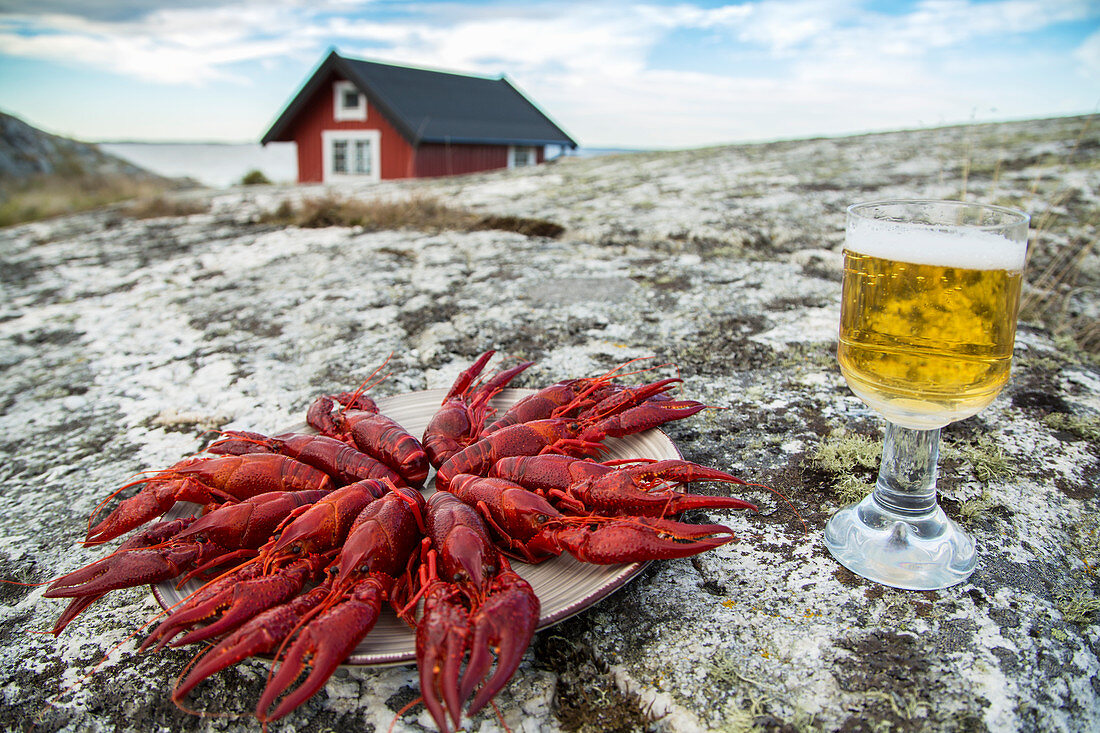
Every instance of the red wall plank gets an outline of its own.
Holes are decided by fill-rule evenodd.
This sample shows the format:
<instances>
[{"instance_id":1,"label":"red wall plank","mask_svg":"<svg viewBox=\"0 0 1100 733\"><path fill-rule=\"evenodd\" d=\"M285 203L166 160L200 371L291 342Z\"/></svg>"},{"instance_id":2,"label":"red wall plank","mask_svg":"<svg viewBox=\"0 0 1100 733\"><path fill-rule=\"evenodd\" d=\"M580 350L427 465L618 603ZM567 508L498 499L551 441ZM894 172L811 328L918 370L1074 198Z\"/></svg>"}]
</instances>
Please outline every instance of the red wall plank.
<instances>
[{"instance_id":1,"label":"red wall plank","mask_svg":"<svg viewBox=\"0 0 1100 733\"><path fill-rule=\"evenodd\" d=\"M416 151L414 169L416 177L429 177L455 175L502 168L506 167L508 162L508 146L423 143Z\"/></svg>"}]
</instances>

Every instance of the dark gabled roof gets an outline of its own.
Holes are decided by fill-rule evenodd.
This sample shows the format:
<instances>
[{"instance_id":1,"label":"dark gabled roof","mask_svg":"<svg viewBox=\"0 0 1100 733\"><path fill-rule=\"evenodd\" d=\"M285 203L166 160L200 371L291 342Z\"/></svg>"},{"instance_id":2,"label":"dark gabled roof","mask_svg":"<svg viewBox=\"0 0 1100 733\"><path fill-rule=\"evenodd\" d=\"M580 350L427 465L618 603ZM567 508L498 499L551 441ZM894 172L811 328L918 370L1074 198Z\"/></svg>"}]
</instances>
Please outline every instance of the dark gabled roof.
<instances>
[{"instance_id":1,"label":"dark gabled roof","mask_svg":"<svg viewBox=\"0 0 1100 733\"><path fill-rule=\"evenodd\" d=\"M262 144L277 141L289 141L292 123L316 92L335 72L352 82L404 137L414 146L424 142L496 144L561 145L576 147L576 143L505 78L490 78L435 71L341 57L333 50L307 81L261 140Z\"/></svg>"}]
</instances>

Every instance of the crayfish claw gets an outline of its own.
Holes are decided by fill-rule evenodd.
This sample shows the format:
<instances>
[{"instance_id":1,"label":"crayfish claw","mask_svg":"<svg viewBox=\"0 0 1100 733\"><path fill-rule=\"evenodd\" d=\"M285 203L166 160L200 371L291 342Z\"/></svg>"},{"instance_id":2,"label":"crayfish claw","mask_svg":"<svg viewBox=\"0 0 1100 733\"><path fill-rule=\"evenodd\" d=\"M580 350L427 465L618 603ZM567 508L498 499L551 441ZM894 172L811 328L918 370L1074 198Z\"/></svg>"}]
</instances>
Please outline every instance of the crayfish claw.
<instances>
[{"instance_id":1,"label":"crayfish claw","mask_svg":"<svg viewBox=\"0 0 1100 733\"><path fill-rule=\"evenodd\" d=\"M392 579L378 573L358 583L349 598L326 610L306 625L294 641L278 669L269 681L258 703L256 714L261 721L271 721L279 719L292 711L321 689L340 665L374 626L380 614L381 605L392 587ZM275 702L299 677L308 664L311 668L305 680L285 696L269 716L265 713Z\"/></svg>"},{"instance_id":2,"label":"crayfish claw","mask_svg":"<svg viewBox=\"0 0 1100 733\"><path fill-rule=\"evenodd\" d=\"M134 496L124 500L106 517L95 526L90 528L83 543L85 547L96 546L112 540L137 527L167 512L175 502L175 493L170 486L164 486L167 482L159 482L151 481L144 489Z\"/></svg>"},{"instance_id":3,"label":"crayfish claw","mask_svg":"<svg viewBox=\"0 0 1100 733\"><path fill-rule=\"evenodd\" d=\"M540 604L537 596L529 584L510 569L506 559L501 558L503 569L490 586L489 595L469 621L474 630L470 655L462 681L460 698L464 700L484 681L468 708L470 716L476 713L505 686L518 667L536 629L540 615ZM494 651L496 658L496 668L491 677L485 679L492 665Z\"/></svg>"},{"instance_id":4,"label":"crayfish claw","mask_svg":"<svg viewBox=\"0 0 1100 733\"><path fill-rule=\"evenodd\" d=\"M563 517L530 544L540 547L544 543L559 551L566 550L578 560L595 564L612 564L688 557L726 544L737 539L730 528L716 524L694 525L663 518L641 517L592 517Z\"/></svg>"},{"instance_id":5,"label":"crayfish claw","mask_svg":"<svg viewBox=\"0 0 1100 733\"><path fill-rule=\"evenodd\" d=\"M42 596L49 598L98 596L113 590L158 582L174 577L180 573L186 563L197 551L176 553L179 557L173 558L158 550L133 550L115 553L56 579Z\"/></svg>"},{"instance_id":6,"label":"crayfish claw","mask_svg":"<svg viewBox=\"0 0 1100 733\"><path fill-rule=\"evenodd\" d=\"M425 706L442 733L449 731L447 720L448 712L456 727L460 725L461 709L458 685L459 673L467 642L469 617L462 596L457 589L444 582L436 582L425 593L424 613L417 626L416 645L421 691Z\"/></svg>"},{"instance_id":7,"label":"crayfish claw","mask_svg":"<svg viewBox=\"0 0 1100 733\"><path fill-rule=\"evenodd\" d=\"M105 594L95 594L73 598L71 602L62 613L57 620L51 632L55 636L59 635L67 625L91 605Z\"/></svg>"},{"instance_id":8,"label":"crayfish claw","mask_svg":"<svg viewBox=\"0 0 1100 733\"><path fill-rule=\"evenodd\" d=\"M293 631L302 616L321 603L328 596L328 587L320 586L287 603L265 611L232 633L200 657L195 663L187 677L178 684L173 692L173 700L179 702L196 686L205 679L220 671L249 657L270 652Z\"/></svg>"}]
</instances>

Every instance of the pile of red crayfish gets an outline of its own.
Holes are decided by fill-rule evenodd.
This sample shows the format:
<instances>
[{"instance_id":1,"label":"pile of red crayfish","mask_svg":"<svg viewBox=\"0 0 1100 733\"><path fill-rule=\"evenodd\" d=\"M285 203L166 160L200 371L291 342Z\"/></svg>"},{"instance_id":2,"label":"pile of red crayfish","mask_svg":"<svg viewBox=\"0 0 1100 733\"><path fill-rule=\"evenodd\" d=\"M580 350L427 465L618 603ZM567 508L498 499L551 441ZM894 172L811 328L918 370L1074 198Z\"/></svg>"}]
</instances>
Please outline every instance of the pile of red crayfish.
<instances>
[{"instance_id":1,"label":"pile of red crayfish","mask_svg":"<svg viewBox=\"0 0 1100 733\"><path fill-rule=\"evenodd\" d=\"M486 427L490 400L532 363L523 363L484 379L480 375L495 352L488 351L458 377L419 441L382 413L363 391L321 396L309 408L306 421L318 434L228 432L201 454L120 488L143 487L92 527L103 505L92 514L85 544L98 546L161 516L181 500L203 506L200 515L152 524L135 533L110 555L53 581L45 596L72 599L52 630L56 635L87 607L112 590L180 578L205 580L145 639L142 649L220 639L202 653L172 693L177 704L204 679L253 655L271 655L276 664L255 710L259 721L278 720L316 693L376 623L384 602L414 629L423 702L442 732L485 706L515 672L540 619L540 601L529 584L510 568L510 558L533 564L566 552L583 562L608 564L690 556L733 540L726 526L685 524L673 518L693 508L756 509L738 498L681 493L680 484L701 480L745 484L733 475L681 460L597 462L604 438L625 436L696 414L706 406L668 394L681 380L672 378L632 387L613 381L616 373L559 382L522 399ZM431 466L436 467L435 493L426 499L421 490Z\"/></svg>"}]
</instances>

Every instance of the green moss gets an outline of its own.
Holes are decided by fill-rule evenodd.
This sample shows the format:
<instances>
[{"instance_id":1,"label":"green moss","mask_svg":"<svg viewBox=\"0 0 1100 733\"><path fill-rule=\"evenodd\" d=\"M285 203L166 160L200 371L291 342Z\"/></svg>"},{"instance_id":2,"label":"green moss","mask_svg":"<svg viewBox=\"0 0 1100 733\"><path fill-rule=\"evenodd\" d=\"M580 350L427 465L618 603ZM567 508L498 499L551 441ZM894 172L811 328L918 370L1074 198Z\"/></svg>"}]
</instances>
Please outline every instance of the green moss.
<instances>
[{"instance_id":1,"label":"green moss","mask_svg":"<svg viewBox=\"0 0 1100 733\"><path fill-rule=\"evenodd\" d=\"M1060 596L1057 602L1057 607L1066 621L1077 624L1090 624L1092 615L1100 615L1100 599L1081 592L1076 592Z\"/></svg>"},{"instance_id":2,"label":"green moss","mask_svg":"<svg viewBox=\"0 0 1100 733\"><path fill-rule=\"evenodd\" d=\"M1071 545L1090 574L1095 574L1100 563L1100 519L1096 515L1090 514L1073 526L1070 530Z\"/></svg>"},{"instance_id":3,"label":"green moss","mask_svg":"<svg viewBox=\"0 0 1100 733\"><path fill-rule=\"evenodd\" d=\"M955 443L943 447L941 451L941 458L958 458L966 461L971 467L974 474L981 482L986 483L994 479L1009 477L1012 473L1012 465L1008 456L993 436L983 435L972 441Z\"/></svg>"},{"instance_id":4,"label":"green moss","mask_svg":"<svg viewBox=\"0 0 1100 733\"><path fill-rule=\"evenodd\" d=\"M877 469L882 451L882 440L873 440L863 435L851 434L844 430L837 430L832 432L817 446L813 458L816 465L823 470L835 474L846 474L858 468Z\"/></svg>"},{"instance_id":5,"label":"green moss","mask_svg":"<svg viewBox=\"0 0 1100 733\"><path fill-rule=\"evenodd\" d=\"M819 443L812 456L812 462L818 468L834 476L833 489L837 499L842 505L856 503L874 489L873 476L876 475L882 451L882 441L872 439L862 435L851 434L842 429L833 431Z\"/></svg>"},{"instance_id":6,"label":"green moss","mask_svg":"<svg viewBox=\"0 0 1100 733\"><path fill-rule=\"evenodd\" d=\"M1100 443L1100 416L1079 416L1062 413L1051 413L1043 418L1042 422L1053 430L1068 432L1082 439Z\"/></svg>"},{"instance_id":7,"label":"green moss","mask_svg":"<svg viewBox=\"0 0 1100 733\"><path fill-rule=\"evenodd\" d=\"M836 479L834 483L834 491L838 500L842 505L846 505L856 503L860 501L866 496L873 491L875 485L874 482L864 481L850 474L846 474Z\"/></svg>"},{"instance_id":8,"label":"green moss","mask_svg":"<svg viewBox=\"0 0 1100 733\"><path fill-rule=\"evenodd\" d=\"M977 498L964 501L959 505L959 513L963 520L969 523L987 515L993 509L1002 506L1000 502L992 498L988 492L983 490L982 495Z\"/></svg>"}]
</instances>

